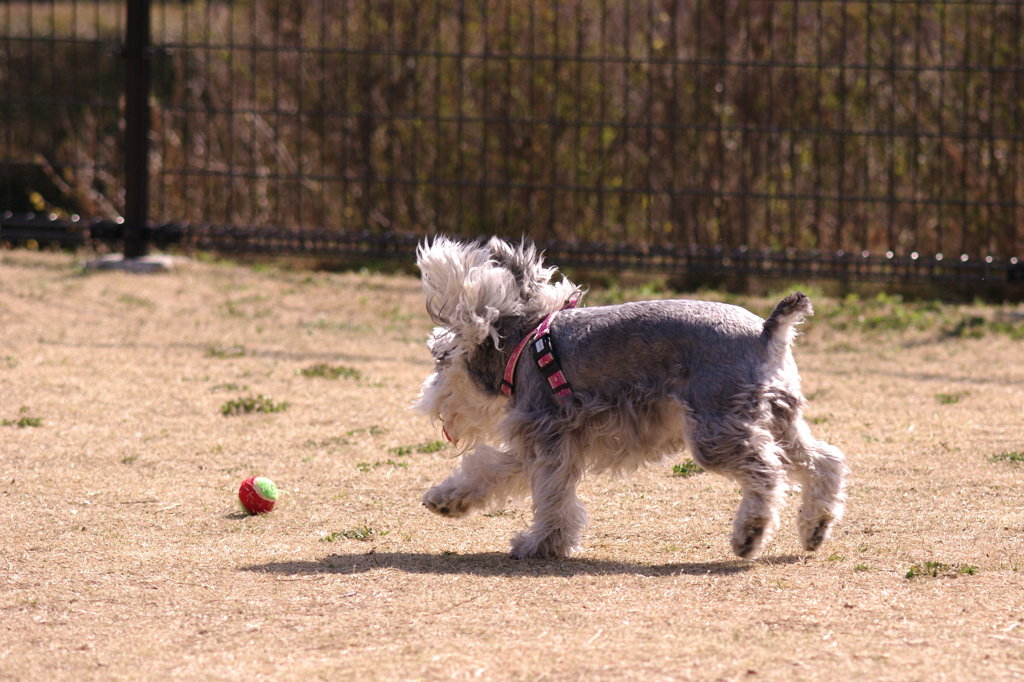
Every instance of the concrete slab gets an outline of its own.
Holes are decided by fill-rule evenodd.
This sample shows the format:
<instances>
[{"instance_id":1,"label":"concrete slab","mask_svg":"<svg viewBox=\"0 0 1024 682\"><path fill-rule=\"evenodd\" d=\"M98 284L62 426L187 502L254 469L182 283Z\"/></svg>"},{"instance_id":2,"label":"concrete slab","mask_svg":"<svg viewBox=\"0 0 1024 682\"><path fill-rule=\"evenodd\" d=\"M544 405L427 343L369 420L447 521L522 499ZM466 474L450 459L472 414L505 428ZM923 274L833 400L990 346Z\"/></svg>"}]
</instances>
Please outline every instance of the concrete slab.
<instances>
[{"instance_id":1,"label":"concrete slab","mask_svg":"<svg viewBox=\"0 0 1024 682\"><path fill-rule=\"evenodd\" d=\"M167 255L149 255L137 258L124 258L123 254L109 254L99 258L85 263L84 266L87 271L106 271L115 270L142 274L163 273L173 270L177 259Z\"/></svg>"}]
</instances>

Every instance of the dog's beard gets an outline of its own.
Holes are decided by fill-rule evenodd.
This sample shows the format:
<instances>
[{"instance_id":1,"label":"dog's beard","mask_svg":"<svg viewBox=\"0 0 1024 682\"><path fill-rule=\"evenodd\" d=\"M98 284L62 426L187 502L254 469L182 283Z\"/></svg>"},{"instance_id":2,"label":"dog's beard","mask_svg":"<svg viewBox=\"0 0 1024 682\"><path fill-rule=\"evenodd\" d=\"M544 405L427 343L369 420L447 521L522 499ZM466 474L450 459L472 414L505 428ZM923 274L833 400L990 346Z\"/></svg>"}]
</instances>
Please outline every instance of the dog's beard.
<instances>
[{"instance_id":1,"label":"dog's beard","mask_svg":"<svg viewBox=\"0 0 1024 682\"><path fill-rule=\"evenodd\" d=\"M435 421L440 421L445 437L462 450L468 450L478 443L498 441L498 426L505 414L507 399L499 394L491 395L480 389L461 365L461 359L456 358L446 366L440 367L426 379L422 387L415 407L420 412Z\"/></svg>"}]
</instances>

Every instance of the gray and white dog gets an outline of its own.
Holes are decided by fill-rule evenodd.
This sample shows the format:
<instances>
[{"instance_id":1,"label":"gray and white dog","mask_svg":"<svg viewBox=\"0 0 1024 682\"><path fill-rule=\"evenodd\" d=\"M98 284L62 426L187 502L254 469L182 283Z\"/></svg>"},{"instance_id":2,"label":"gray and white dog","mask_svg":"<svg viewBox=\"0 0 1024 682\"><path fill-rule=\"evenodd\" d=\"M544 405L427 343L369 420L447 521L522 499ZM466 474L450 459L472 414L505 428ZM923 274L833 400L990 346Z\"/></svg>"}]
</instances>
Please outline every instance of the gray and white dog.
<instances>
[{"instance_id":1,"label":"gray and white dog","mask_svg":"<svg viewBox=\"0 0 1024 682\"><path fill-rule=\"evenodd\" d=\"M648 301L589 308L573 307L583 292L544 263L530 243L512 245L495 238L486 243L460 243L438 236L420 245L417 256L428 313L437 326L428 343L437 366L422 388L416 409L441 422L445 436L463 449L460 466L425 494L423 504L437 513L453 518L530 493L534 515L531 528L512 539L512 558L567 557L578 542L587 515L575 491L586 471L627 471L687 449L700 466L736 481L743 493L732 531L732 549L739 557L751 558L774 531L789 481L803 489L797 524L804 549L816 551L844 510L846 466L841 450L813 437L802 414L805 403L791 350L796 324L813 311L808 297L798 292L784 298L766 321L738 306L687 300Z\"/></svg>"}]
</instances>

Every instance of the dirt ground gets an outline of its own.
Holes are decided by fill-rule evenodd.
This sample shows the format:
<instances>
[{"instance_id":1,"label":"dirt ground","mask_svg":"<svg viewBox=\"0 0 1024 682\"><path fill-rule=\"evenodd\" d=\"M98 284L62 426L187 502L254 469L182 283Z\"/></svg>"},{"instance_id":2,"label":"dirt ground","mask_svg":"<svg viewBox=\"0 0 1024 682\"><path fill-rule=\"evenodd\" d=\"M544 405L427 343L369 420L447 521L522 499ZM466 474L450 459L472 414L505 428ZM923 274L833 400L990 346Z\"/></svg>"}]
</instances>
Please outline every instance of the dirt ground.
<instances>
[{"instance_id":1,"label":"dirt ground","mask_svg":"<svg viewBox=\"0 0 1024 682\"><path fill-rule=\"evenodd\" d=\"M652 680L823 679L926 680L1024 679L1024 463L1012 461L1024 451L1024 341L981 324L978 338L949 337L934 329L866 330L819 315L808 323L796 349L815 433L845 449L853 471L847 516L822 551L808 555L798 547L792 501L774 541L757 561L736 561L729 548L730 523L739 497L733 484L710 474L673 476L671 461L624 479L591 476L580 491L592 517L579 556L567 561L512 561L506 557L509 536L529 523L528 502L454 522L432 515L420 505L421 493L454 465L452 448L440 448L438 428L408 409L431 365L424 343L429 327L415 278L401 275L309 272L193 259L160 276L81 272L80 256L0 250L0 679L637 679ZM238 483L254 473L272 477L285 492L275 512L257 518L237 512ZM259 395L275 411L223 415ZM748 307L766 315L773 301L752 299ZM975 308L981 320L1007 312Z\"/></svg>"}]
</instances>

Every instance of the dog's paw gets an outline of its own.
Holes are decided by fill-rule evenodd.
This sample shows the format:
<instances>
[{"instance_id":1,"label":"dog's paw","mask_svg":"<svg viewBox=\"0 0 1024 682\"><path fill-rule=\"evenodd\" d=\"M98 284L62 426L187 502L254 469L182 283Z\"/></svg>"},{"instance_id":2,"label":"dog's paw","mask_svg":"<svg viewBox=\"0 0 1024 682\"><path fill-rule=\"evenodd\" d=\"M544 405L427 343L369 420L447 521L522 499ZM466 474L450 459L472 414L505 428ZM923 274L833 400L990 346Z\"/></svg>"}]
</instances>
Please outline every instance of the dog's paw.
<instances>
[{"instance_id":1,"label":"dog's paw","mask_svg":"<svg viewBox=\"0 0 1024 682\"><path fill-rule=\"evenodd\" d=\"M814 551L818 549L829 536L831 528L835 519L833 515L827 515L809 520L801 520L800 527L800 535L803 546L806 551Z\"/></svg>"},{"instance_id":2,"label":"dog's paw","mask_svg":"<svg viewBox=\"0 0 1024 682\"><path fill-rule=\"evenodd\" d=\"M523 559L553 559L566 558L570 556L575 543L560 533L553 533L541 536L530 533L521 533L512 540L511 558L518 560Z\"/></svg>"},{"instance_id":3,"label":"dog's paw","mask_svg":"<svg viewBox=\"0 0 1024 682\"><path fill-rule=\"evenodd\" d=\"M750 518L734 530L732 541L732 549L737 556L745 559L752 558L760 548L766 538L766 532L769 526L768 519Z\"/></svg>"},{"instance_id":4,"label":"dog's paw","mask_svg":"<svg viewBox=\"0 0 1024 682\"><path fill-rule=\"evenodd\" d=\"M470 510L472 505L464 496L457 495L442 484L429 489L424 495L422 504L430 510L443 516L454 518L465 516Z\"/></svg>"}]
</instances>

